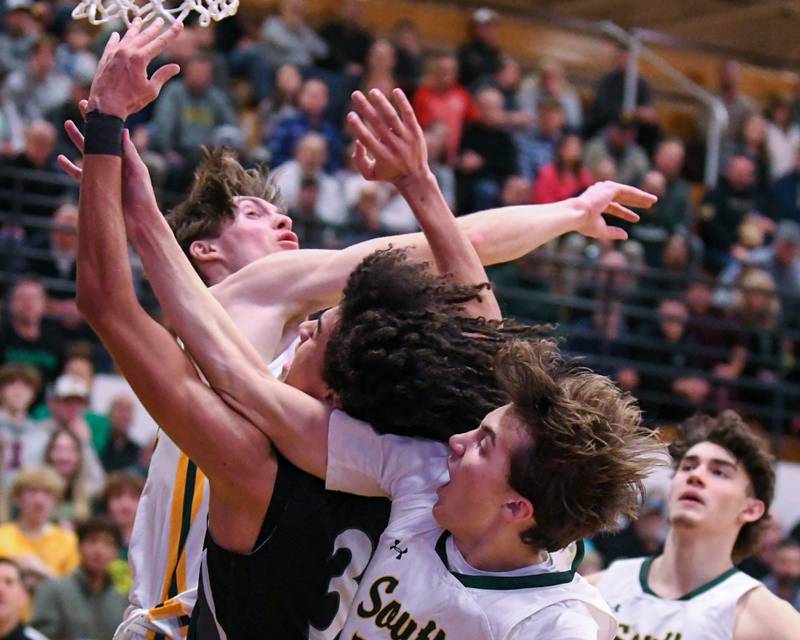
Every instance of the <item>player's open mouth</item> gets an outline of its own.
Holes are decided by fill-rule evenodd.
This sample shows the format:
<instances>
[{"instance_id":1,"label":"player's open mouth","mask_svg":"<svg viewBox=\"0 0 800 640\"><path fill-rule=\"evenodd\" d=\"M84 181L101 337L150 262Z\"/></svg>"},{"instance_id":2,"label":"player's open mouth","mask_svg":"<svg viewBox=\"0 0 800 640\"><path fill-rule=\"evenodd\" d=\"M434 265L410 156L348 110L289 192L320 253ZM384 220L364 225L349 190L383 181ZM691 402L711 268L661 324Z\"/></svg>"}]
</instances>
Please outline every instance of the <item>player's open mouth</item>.
<instances>
[{"instance_id":1,"label":"player's open mouth","mask_svg":"<svg viewBox=\"0 0 800 640\"><path fill-rule=\"evenodd\" d=\"M299 246L299 241L296 235L292 232L285 232L280 235L278 239L279 243L290 243L296 246Z\"/></svg>"},{"instance_id":2,"label":"player's open mouth","mask_svg":"<svg viewBox=\"0 0 800 640\"><path fill-rule=\"evenodd\" d=\"M703 500L700 497L696 492L687 491L679 496L679 501L683 502L687 502L699 504L704 504Z\"/></svg>"}]
</instances>

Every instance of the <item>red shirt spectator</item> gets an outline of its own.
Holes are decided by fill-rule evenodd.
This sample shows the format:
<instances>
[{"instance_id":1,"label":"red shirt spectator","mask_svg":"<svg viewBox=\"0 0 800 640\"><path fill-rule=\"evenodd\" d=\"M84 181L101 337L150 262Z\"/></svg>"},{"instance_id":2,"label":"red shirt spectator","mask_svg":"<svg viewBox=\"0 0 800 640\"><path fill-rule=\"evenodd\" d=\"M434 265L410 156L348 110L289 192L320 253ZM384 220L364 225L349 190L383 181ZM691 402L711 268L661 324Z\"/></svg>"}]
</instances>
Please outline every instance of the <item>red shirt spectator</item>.
<instances>
[{"instance_id":1,"label":"red shirt spectator","mask_svg":"<svg viewBox=\"0 0 800 640\"><path fill-rule=\"evenodd\" d=\"M589 170L583 166L581 160L582 146L580 138L574 134L569 134L562 137L557 146L556 153L556 161L543 166L536 177L532 193L532 204L546 204L560 201L577 195L592 184L594 180Z\"/></svg>"},{"instance_id":2,"label":"red shirt spectator","mask_svg":"<svg viewBox=\"0 0 800 640\"><path fill-rule=\"evenodd\" d=\"M476 107L470 94L464 87L457 83L458 67L455 57L451 55L442 55L434 61L429 81L419 88L413 97L413 106L421 126L425 128L434 122L441 122L448 127L448 149L451 160L456 157L459 147L464 123L477 117Z\"/></svg>"}]
</instances>

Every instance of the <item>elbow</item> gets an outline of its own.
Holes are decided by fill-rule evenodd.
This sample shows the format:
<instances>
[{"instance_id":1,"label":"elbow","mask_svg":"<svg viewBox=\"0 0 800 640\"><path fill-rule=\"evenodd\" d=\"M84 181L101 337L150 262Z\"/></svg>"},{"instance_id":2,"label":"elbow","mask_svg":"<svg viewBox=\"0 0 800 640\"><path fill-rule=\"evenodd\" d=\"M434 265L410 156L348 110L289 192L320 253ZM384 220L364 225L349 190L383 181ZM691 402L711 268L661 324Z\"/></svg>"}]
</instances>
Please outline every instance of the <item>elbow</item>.
<instances>
[{"instance_id":1,"label":"elbow","mask_svg":"<svg viewBox=\"0 0 800 640\"><path fill-rule=\"evenodd\" d=\"M487 238L487 231L479 228L473 228L468 230L466 234L469 241L480 258L483 264L491 264L487 261L489 258L487 250L491 245Z\"/></svg>"}]
</instances>

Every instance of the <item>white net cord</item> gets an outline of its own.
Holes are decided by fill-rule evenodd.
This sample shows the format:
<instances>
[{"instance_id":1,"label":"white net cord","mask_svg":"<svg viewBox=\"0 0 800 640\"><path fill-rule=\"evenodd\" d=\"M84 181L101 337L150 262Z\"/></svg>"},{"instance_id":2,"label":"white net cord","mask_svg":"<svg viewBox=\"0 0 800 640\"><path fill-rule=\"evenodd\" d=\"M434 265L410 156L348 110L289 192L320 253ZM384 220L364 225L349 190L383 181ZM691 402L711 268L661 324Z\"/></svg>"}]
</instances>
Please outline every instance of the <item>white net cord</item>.
<instances>
[{"instance_id":1,"label":"white net cord","mask_svg":"<svg viewBox=\"0 0 800 640\"><path fill-rule=\"evenodd\" d=\"M138 17L146 23L158 17L162 18L168 23L176 21L182 21L192 12L196 12L199 16L199 24L204 27L209 25L211 20L218 21L235 14L238 8L239 0L185 0L179 5L173 8L168 8L163 5L161 0L149 0L140 3L133 0L81 0L72 12L72 18L77 19L87 18L90 23L97 25L116 19L123 20L129 28L134 19Z\"/></svg>"}]
</instances>

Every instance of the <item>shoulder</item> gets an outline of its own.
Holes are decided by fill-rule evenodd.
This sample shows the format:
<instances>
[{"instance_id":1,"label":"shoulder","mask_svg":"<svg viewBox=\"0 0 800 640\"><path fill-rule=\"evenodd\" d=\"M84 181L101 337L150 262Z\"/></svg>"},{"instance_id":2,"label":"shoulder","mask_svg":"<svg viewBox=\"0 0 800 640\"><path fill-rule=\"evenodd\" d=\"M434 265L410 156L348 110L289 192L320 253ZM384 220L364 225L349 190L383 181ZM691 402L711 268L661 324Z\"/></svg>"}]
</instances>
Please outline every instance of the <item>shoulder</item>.
<instances>
[{"instance_id":1,"label":"shoulder","mask_svg":"<svg viewBox=\"0 0 800 640\"><path fill-rule=\"evenodd\" d=\"M734 640L756 640L764 638L770 638L774 640L787 640L800 637L800 614L787 602L774 595L766 587L760 586L748 592L740 598L737 608L736 620L734 630Z\"/></svg>"},{"instance_id":2,"label":"shoulder","mask_svg":"<svg viewBox=\"0 0 800 640\"><path fill-rule=\"evenodd\" d=\"M585 604L578 600L564 600L546 607L527 618L514 628L510 636L510 640L526 640L536 638L558 638L564 640L594 640L598 638L599 626Z\"/></svg>"}]
</instances>

